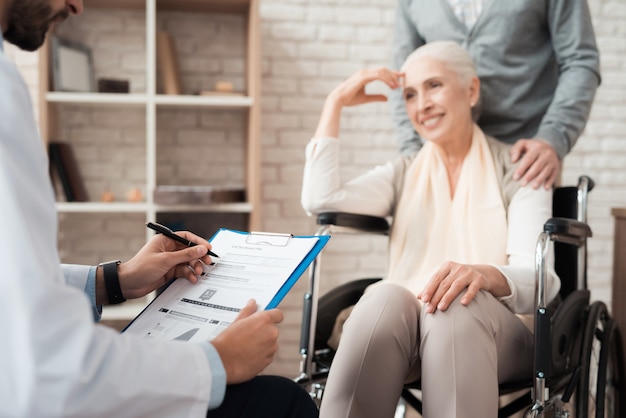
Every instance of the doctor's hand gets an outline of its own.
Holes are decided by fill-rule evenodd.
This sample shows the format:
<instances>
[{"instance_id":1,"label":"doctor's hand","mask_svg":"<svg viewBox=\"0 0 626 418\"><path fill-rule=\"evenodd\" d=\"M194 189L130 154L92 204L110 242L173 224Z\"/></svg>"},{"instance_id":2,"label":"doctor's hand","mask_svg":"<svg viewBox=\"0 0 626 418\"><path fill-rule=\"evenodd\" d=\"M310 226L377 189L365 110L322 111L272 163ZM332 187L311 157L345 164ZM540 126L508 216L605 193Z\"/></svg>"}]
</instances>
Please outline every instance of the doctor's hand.
<instances>
[{"instance_id":1,"label":"doctor's hand","mask_svg":"<svg viewBox=\"0 0 626 418\"><path fill-rule=\"evenodd\" d=\"M226 372L227 383L232 384L244 382L253 378L272 362L278 347L278 329L276 325L284 320L281 310L274 309L257 312L257 303L251 299L240 312L236 320L215 338L210 342L218 351Z\"/></svg>"},{"instance_id":2,"label":"doctor's hand","mask_svg":"<svg viewBox=\"0 0 626 418\"><path fill-rule=\"evenodd\" d=\"M532 139L521 139L516 142L510 150L512 162L520 162L514 174L514 180L520 180L522 186L530 184L533 189L537 189L543 185L546 190L550 190L554 184L560 171L560 160L554 148L547 142L539 138Z\"/></svg>"},{"instance_id":3,"label":"doctor's hand","mask_svg":"<svg viewBox=\"0 0 626 418\"><path fill-rule=\"evenodd\" d=\"M202 263L211 264L211 258L207 255L207 251L212 248L210 243L204 239L190 232L184 231L179 231L175 233L197 244L193 247L188 247L161 234L154 235L137 253L134 257L119 265L118 272L122 293L126 299L142 297L167 283L170 279L182 277L194 283L198 280L196 276L202 273Z\"/></svg>"},{"instance_id":4,"label":"doctor's hand","mask_svg":"<svg viewBox=\"0 0 626 418\"><path fill-rule=\"evenodd\" d=\"M447 260L433 276L418 296L425 305L426 313L434 313L437 309L444 312L456 298L463 292L460 302L466 306L471 302L479 291L484 289L497 297L507 296L511 293L508 283L500 271L494 267L487 265L476 265L462 264Z\"/></svg>"}]
</instances>

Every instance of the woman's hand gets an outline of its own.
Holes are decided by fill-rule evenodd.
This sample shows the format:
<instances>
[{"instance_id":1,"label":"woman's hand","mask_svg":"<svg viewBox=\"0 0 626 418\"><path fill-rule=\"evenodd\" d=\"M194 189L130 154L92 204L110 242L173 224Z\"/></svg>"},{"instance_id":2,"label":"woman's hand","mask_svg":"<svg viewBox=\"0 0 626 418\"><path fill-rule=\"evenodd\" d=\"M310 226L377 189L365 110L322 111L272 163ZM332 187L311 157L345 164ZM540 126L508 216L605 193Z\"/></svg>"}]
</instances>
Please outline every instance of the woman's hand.
<instances>
[{"instance_id":1,"label":"woman's hand","mask_svg":"<svg viewBox=\"0 0 626 418\"><path fill-rule=\"evenodd\" d=\"M154 235L135 256L128 261L120 265L118 271L123 295L128 299L141 297L160 287L173 278L182 277L186 278L194 284L197 280L197 275L202 273L202 263L211 264L211 258L206 253L213 246L204 239L190 232L178 230L177 234L199 245L192 247L187 247L161 234Z\"/></svg>"},{"instance_id":2,"label":"woman's hand","mask_svg":"<svg viewBox=\"0 0 626 418\"><path fill-rule=\"evenodd\" d=\"M388 86L393 89L397 88L401 86L400 80L403 75L402 72L394 71L384 67L375 69L361 69L340 84L327 96L315 137L330 137L337 138L339 134L339 124L342 107L353 106L373 102L380 102L387 101L387 96L380 94L367 94L365 90L368 84L375 81L379 81L383 82Z\"/></svg>"},{"instance_id":3,"label":"woman's hand","mask_svg":"<svg viewBox=\"0 0 626 418\"><path fill-rule=\"evenodd\" d=\"M354 106L366 103L387 101L387 96L380 94L367 94L365 88L368 84L374 81L382 81L388 86L393 89L400 87L400 79L404 73L391 70L385 67L374 69L362 69L351 76L334 89L329 95L329 100L335 100L339 106Z\"/></svg>"},{"instance_id":4,"label":"woman's hand","mask_svg":"<svg viewBox=\"0 0 626 418\"><path fill-rule=\"evenodd\" d=\"M444 312L456 298L464 291L460 302L465 306L469 304L480 290L488 291L498 298L509 295L511 291L505 278L499 270L489 265L477 265L461 264L448 261L435 273L418 297L426 306L426 313L434 313L437 309Z\"/></svg>"}]
</instances>

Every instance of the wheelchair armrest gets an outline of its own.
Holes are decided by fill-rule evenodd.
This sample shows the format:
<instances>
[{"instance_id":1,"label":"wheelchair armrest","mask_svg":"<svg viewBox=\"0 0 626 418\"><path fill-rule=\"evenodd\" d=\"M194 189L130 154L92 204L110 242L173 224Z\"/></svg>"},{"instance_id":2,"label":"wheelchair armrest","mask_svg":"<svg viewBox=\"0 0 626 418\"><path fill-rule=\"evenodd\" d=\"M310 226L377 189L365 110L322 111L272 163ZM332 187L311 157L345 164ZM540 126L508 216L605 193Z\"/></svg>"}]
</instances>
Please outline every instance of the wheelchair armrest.
<instances>
[{"instance_id":1,"label":"wheelchair armrest","mask_svg":"<svg viewBox=\"0 0 626 418\"><path fill-rule=\"evenodd\" d=\"M325 212L317 214L317 225L331 225L356 229L374 233L388 233L389 229L389 223L385 218L366 215L341 212Z\"/></svg>"},{"instance_id":2,"label":"wheelchair armrest","mask_svg":"<svg viewBox=\"0 0 626 418\"><path fill-rule=\"evenodd\" d=\"M544 225L544 232L548 233L551 239L555 241L562 242L578 246L583 245L586 239L592 236L592 232L588 224L569 218L550 218Z\"/></svg>"}]
</instances>

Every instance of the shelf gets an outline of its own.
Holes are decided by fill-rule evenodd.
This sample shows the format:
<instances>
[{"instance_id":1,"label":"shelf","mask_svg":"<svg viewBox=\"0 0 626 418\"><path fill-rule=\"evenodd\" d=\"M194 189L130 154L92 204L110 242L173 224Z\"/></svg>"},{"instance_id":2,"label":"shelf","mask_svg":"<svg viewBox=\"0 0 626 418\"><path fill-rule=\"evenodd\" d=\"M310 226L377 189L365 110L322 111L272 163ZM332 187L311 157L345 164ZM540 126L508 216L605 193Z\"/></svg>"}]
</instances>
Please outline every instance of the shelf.
<instances>
[{"instance_id":1,"label":"shelf","mask_svg":"<svg viewBox=\"0 0 626 418\"><path fill-rule=\"evenodd\" d=\"M203 107L226 108L248 108L252 106L254 102L253 98L246 96L218 95L210 96L175 95L157 95L155 99L156 104L162 106L179 107Z\"/></svg>"},{"instance_id":2,"label":"shelf","mask_svg":"<svg viewBox=\"0 0 626 418\"><path fill-rule=\"evenodd\" d=\"M201 204L187 205L155 205L156 212L161 213L168 213L181 212L185 213L198 212L217 212L240 213L251 213L254 207L249 203L225 203L223 204L217 204L205 205Z\"/></svg>"},{"instance_id":3,"label":"shelf","mask_svg":"<svg viewBox=\"0 0 626 418\"><path fill-rule=\"evenodd\" d=\"M84 7L87 9L105 9L107 10L116 9L145 10L145 0L84 0Z\"/></svg>"},{"instance_id":4,"label":"shelf","mask_svg":"<svg viewBox=\"0 0 626 418\"><path fill-rule=\"evenodd\" d=\"M228 13L245 14L249 9L250 0L149 0L156 1L157 8L160 10L175 11L186 11L208 13ZM86 9L102 9L109 10L116 9L145 10L145 0L84 0L84 5Z\"/></svg>"},{"instance_id":5,"label":"shelf","mask_svg":"<svg viewBox=\"0 0 626 418\"><path fill-rule=\"evenodd\" d=\"M98 105L102 104L119 106L120 105L130 105L128 106L138 105L145 106L147 102L147 96L143 94L128 94L106 93L82 93L60 92L47 92L45 98L50 103L84 104L94 104Z\"/></svg>"},{"instance_id":6,"label":"shelf","mask_svg":"<svg viewBox=\"0 0 626 418\"><path fill-rule=\"evenodd\" d=\"M131 258L150 234L138 220L170 222L209 237L220 227L245 230L261 230L261 81L262 63L259 0L84 0L85 14L81 18L69 20L56 26L56 35L85 44L93 54L93 77L127 80L134 89L129 93L69 92L53 91L51 64L51 43L40 49L39 117L41 134L45 143L66 142L72 146L89 195L96 200L87 202L67 202L60 196L56 206L62 226L58 244L62 261L75 260L81 264L88 264L115 257L122 259ZM157 203L152 192L161 184L221 184L229 182L240 184L244 194L239 199L207 200L182 204ZM176 58L184 94L170 95L160 94L165 88L157 54L159 31L167 31L175 42ZM142 299L104 308L103 320L131 320L144 308L149 299ZM111 239L112 246L94 247L83 245L84 224L102 226L103 240ZM124 197L132 186L142 191L145 201L130 204ZM214 93L218 81L231 81L233 92ZM108 203L98 201L103 190L110 190L120 200ZM57 192L63 192L62 185L56 180ZM206 95L193 95L200 90Z\"/></svg>"},{"instance_id":7,"label":"shelf","mask_svg":"<svg viewBox=\"0 0 626 418\"><path fill-rule=\"evenodd\" d=\"M86 104L103 105L114 105L145 106L148 102L148 96L144 94L89 93L55 92L48 92L45 97L48 103ZM246 96L222 95L204 96L182 95L156 95L154 100L157 105L168 107L202 107L225 108L239 108L243 109L251 107L254 102L253 98Z\"/></svg>"},{"instance_id":8,"label":"shelf","mask_svg":"<svg viewBox=\"0 0 626 418\"><path fill-rule=\"evenodd\" d=\"M157 7L160 10L175 11L202 12L203 13L231 13L244 14L250 9L250 0L157 0Z\"/></svg>"},{"instance_id":9,"label":"shelf","mask_svg":"<svg viewBox=\"0 0 626 418\"><path fill-rule=\"evenodd\" d=\"M90 202L85 203L79 202L57 202L56 206L58 213L145 213L148 209L148 203L113 203ZM245 203L203 204L179 205L154 205L156 212L163 213L169 213L180 212L184 213L191 212L218 212L241 213L250 213L253 208L252 204L243 202Z\"/></svg>"},{"instance_id":10,"label":"shelf","mask_svg":"<svg viewBox=\"0 0 626 418\"><path fill-rule=\"evenodd\" d=\"M148 207L147 203L135 203L113 202L109 203L97 202L57 202L56 207L58 212L63 213L143 213L147 211Z\"/></svg>"}]
</instances>

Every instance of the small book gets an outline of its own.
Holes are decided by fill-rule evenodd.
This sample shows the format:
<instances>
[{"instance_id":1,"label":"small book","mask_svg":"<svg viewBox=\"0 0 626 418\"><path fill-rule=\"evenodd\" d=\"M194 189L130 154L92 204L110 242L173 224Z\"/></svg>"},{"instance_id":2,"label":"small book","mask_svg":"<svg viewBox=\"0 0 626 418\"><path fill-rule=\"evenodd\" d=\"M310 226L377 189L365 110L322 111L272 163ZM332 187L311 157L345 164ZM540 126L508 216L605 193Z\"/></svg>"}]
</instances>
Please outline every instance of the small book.
<instances>
[{"instance_id":1,"label":"small book","mask_svg":"<svg viewBox=\"0 0 626 418\"><path fill-rule=\"evenodd\" d=\"M55 176L61 184L66 201L70 202L74 200L74 195L71 186L68 173L59 150L58 143L48 143L48 154L50 163L50 171L51 179L54 181Z\"/></svg>"},{"instance_id":2,"label":"small book","mask_svg":"<svg viewBox=\"0 0 626 418\"><path fill-rule=\"evenodd\" d=\"M80 173L79 168L70 144L63 142L50 142L48 145L50 163L50 167L52 174L56 172L60 181L67 201L70 202L85 202L89 200L87 192Z\"/></svg>"},{"instance_id":3,"label":"small book","mask_svg":"<svg viewBox=\"0 0 626 418\"><path fill-rule=\"evenodd\" d=\"M331 236L294 236L287 234L249 233L221 228L211 239L213 250L220 257L212 257L213 263L206 266L197 283L193 284L185 279L175 279L122 331L148 338L159 338L171 340L210 341L233 322L240 311L250 299L256 300L259 310L274 308L278 305L326 244Z\"/></svg>"},{"instance_id":4,"label":"small book","mask_svg":"<svg viewBox=\"0 0 626 418\"><path fill-rule=\"evenodd\" d=\"M178 65L178 61L174 43L170 34L163 31L157 32L157 55L158 63L161 79L163 84L164 94L169 95L178 95L182 94L182 85Z\"/></svg>"}]
</instances>

